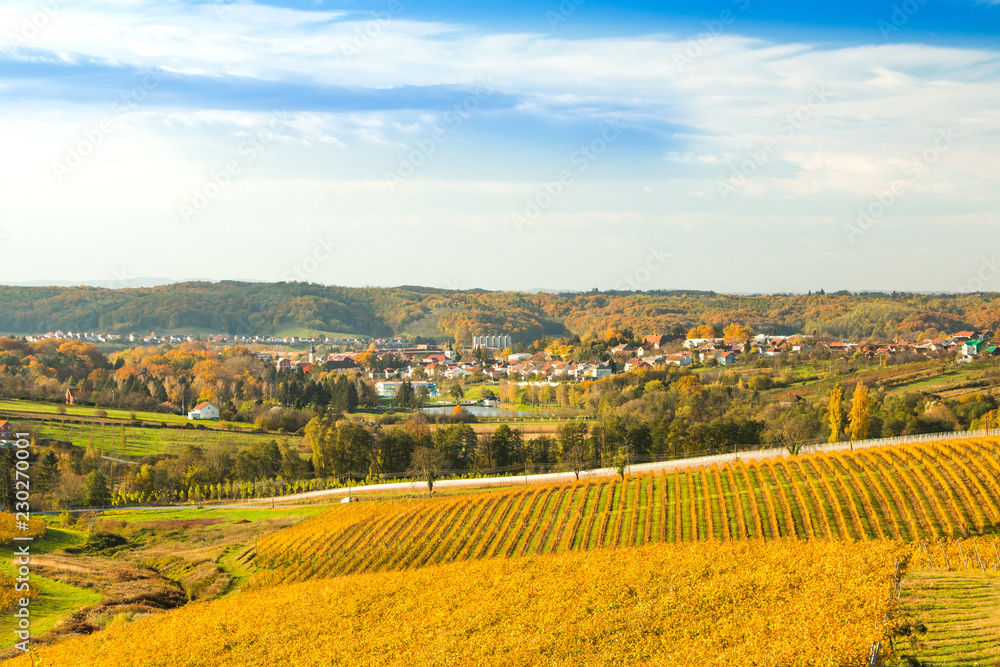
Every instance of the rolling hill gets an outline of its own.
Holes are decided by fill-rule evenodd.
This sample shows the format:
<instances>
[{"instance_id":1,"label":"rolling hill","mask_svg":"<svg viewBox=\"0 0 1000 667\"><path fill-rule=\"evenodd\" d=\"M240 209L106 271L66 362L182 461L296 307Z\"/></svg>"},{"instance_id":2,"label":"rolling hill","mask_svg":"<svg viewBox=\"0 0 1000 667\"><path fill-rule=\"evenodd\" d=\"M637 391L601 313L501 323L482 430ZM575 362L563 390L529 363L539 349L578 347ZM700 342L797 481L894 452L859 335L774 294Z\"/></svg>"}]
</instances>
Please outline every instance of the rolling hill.
<instances>
[{"instance_id":1,"label":"rolling hill","mask_svg":"<svg viewBox=\"0 0 1000 667\"><path fill-rule=\"evenodd\" d=\"M414 571L354 575L252 591L205 604L198 603L131 623L117 621L100 633L33 650L33 654L9 661L11 666L47 665L99 667L260 667L296 665L444 666L613 665L862 665L873 642L883 637L877 623L889 607L889 590L899 549L894 544L858 545L827 541L809 543L747 541L735 543L656 545L528 558L502 559L429 567Z\"/></svg>"},{"instance_id":2,"label":"rolling hill","mask_svg":"<svg viewBox=\"0 0 1000 667\"><path fill-rule=\"evenodd\" d=\"M826 334L857 339L965 329L1000 328L1000 294L949 295L893 294L726 295L701 292L527 293L475 290L459 291L407 286L390 288L352 288L301 283L251 283L226 281L217 283L192 282L133 289L42 286L0 286L0 331L21 334L60 330L119 333L176 332L212 332L235 335L268 335L283 331L339 332L358 336L435 335L467 342L478 332L507 332L524 343L546 336L602 337L608 330L631 330L634 334L684 332L694 325L710 324L719 328L733 322L751 326L756 332Z\"/></svg>"}]
</instances>

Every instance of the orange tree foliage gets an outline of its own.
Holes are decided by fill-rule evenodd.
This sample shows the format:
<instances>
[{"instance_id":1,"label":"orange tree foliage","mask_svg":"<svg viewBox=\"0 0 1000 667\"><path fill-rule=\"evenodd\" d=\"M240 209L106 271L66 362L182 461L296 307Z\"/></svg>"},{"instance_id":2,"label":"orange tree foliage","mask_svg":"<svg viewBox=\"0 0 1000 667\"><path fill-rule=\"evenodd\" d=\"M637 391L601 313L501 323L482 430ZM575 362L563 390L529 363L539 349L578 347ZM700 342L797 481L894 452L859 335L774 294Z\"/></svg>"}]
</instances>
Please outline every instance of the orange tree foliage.
<instances>
[{"instance_id":1,"label":"orange tree foliage","mask_svg":"<svg viewBox=\"0 0 1000 667\"><path fill-rule=\"evenodd\" d=\"M370 575L359 575L255 591L204 604L197 604L33 651L34 655L15 658L10 665L29 666L34 658L49 666L126 667L341 665L525 666L530 665L863 665L872 641L882 637L877 625L888 608L891 579L900 548L893 543L855 544L820 540L663 545L519 559L499 559Z\"/></svg>"},{"instance_id":2,"label":"orange tree foliage","mask_svg":"<svg viewBox=\"0 0 1000 667\"><path fill-rule=\"evenodd\" d=\"M28 371L37 377L42 376L63 381L73 378L80 380L85 379L96 370L111 368L106 356L94 344L73 340L48 339L32 343L7 338L0 340L0 367L7 372L16 374Z\"/></svg>"},{"instance_id":3,"label":"orange tree foliage","mask_svg":"<svg viewBox=\"0 0 1000 667\"><path fill-rule=\"evenodd\" d=\"M688 331L687 336L690 339L715 338L719 336L714 326L705 324L707 325L701 325L693 328Z\"/></svg>"},{"instance_id":4,"label":"orange tree foliage","mask_svg":"<svg viewBox=\"0 0 1000 667\"><path fill-rule=\"evenodd\" d=\"M703 390L703 386L698 377L693 375L687 375L682 377L677 381L676 386L680 396L685 398L694 395L700 394Z\"/></svg>"},{"instance_id":5,"label":"orange tree foliage","mask_svg":"<svg viewBox=\"0 0 1000 667\"><path fill-rule=\"evenodd\" d=\"M8 545L12 543L15 536L29 536L38 539L44 537L46 533L46 525L44 519L40 518L32 518L28 521L29 526L27 531L22 531L17 528L17 522L15 514L9 513L0 513L0 545Z\"/></svg>"},{"instance_id":6,"label":"orange tree foliage","mask_svg":"<svg viewBox=\"0 0 1000 667\"><path fill-rule=\"evenodd\" d=\"M5 612L15 609L18 605L18 601L23 598L27 598L33 600L39 596L40 590L37 584L29 582L28 590L16 590L14 587L20 585L14 577L0 573L0 612Z\"/></svg>"},{"instance_id":7,"label":"orange tree foliage","mask_svg":"<svg viewBox=\"0 0 1000 667\"><path fill-rule=\"evenodd\" d=\"M726 326L724 330L723 335L726 341L739 342L743 342L753 337L754 333L753 329L749 327L733 323Z\"/></svg>"}]
</instances>

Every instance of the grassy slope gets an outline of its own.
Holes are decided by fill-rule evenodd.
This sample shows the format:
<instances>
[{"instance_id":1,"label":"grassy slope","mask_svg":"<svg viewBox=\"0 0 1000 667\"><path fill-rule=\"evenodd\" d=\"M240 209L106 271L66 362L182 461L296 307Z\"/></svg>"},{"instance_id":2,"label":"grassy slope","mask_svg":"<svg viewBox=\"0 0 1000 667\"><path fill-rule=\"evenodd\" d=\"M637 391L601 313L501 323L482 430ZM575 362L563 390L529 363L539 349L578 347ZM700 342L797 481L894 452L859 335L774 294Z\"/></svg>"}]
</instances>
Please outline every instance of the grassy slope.
<instances>
[{"instance_id":1,"label":"grassy slope","mask_svg":"<svg viewBox=\"0 0 1000 667\"><path fill-rule=\"evenodd\" d=\"M1000 663L1000 578L996 573L932 571L911 572L905 579L900 600L900 614L914 625L921 624L927 628L926 633L914 633L909 637L898 640L899 653L904 657L911 656L926 666L974 665L994 665Z\"/></svg>"},{"instance_id":2,"label":"grassy slope","mask_svg":"<svg viewBox=\"0 0 1000 667\"><path fill-rule=\"evenodd\" d=\"M31 634L37 635L51 629L57 622L81 608L99 601L101 596L91 591L36 575L31 575L31 581L42 588L42 597L30 606L31 614ZM58 528L49 525L45 539L31 544L31 554L38 555L53 552L68 546L80 545L86 541L86 534L80 531ZM0 648L6 648L14 645L17 640L13 634L13 620L9 614L4 614L0 619ZM0 571L16 577L16 569L11 561L14 557L15 546L0 547Z\"/></svg>"},{"instance_id":3,"label":"grassy slope","mask_svg":"<svg viewBox=\"0 0 1000 667\"><path fill-rule=\"evenodd\" d=\"M182 521L195 519L220 518L228 522L244 520L255 521L281 516L306 517L313 516L325 510L326 506L306 506L299 508L284 508L280 509L260 508L235 509L221 508L183 508L156 510L114 510L101 513L101 517L130 523L164 521Z\"/></svg>"},{"instance_id":4,"label":"grassy slope","mask_svg":"<svg viewBox=\"0 0 1000 667\"><path fill-rule=\"evenodd\" d=\"M273 439L288 439L292 445L301 439L293 435L258 434L223 430L218 422L198 422L203 428L186 429L133 427L127 424L132 412L107 409L107 418L96 418L98 408L83 406L66 406L66 420L73 418L93 419L93 422L79 424L51 420L57 413L57 404L41 402L4 399L0 401L0 417L10 417L17 423L26 422L35 427L40 437L68 441L80 447L87 447L92 440L95 448L112 455L139 456L162 453L178 453L190 445L204 447L220 442L226 442L238 447ZM184 416L157 413L136 412L135 419L168 424L190 424ZM127 442L123 450L121 443L121 435L124 427ZM11 417L12 412L23 414L28 417ZM235 423L239 427L251 427L252 425Z\"/></svg>"},{"instance_id":5,"label":"grassy slope","mask_svg":"<svg viewBox=\"0 0 1000 667\"><path fill-rule=\"evenodd\" d=\"M92 440L95 448L112 456L140 456L159 453L179 453L189 445L205 447L218 443L228 443L236 447L250 445L256 442L287 439L293 445L299 442L302 438L292 435L256 434L223 431L214 429L164 429L124 426L126 441L124 451L121 444L122 424L53 424L39 424L41 437L69 441L77 446L86 448Z\"/></svg>"},{"instance_id":6,"label":"grassy slope","mask_svg":"<svg viewBox=\"0 0 1000 667\"><path fill-rule=\"evenodd\" d=\"M317 514L325 508L317 506L290 509L286 508L276 510L255 508L241 509L172 509L149 511L115 511L102 513L101 517L122 522L148 524L153 527L141 526L147 530L157 531L156 522L213 518L222 519L227 525L237 521L264 522L278 518L292 517L299 519ZM53 627L57 622L84 607L98 602L102 596L89 590L32 574L32 582L42 586L42 597L32 605L31 629L32 635L40 635ZM50 516L46 537L31 546L31 553L36 556L58 551L65 547L83 544L86 540L86 533L80 530L59 528L55 524L57 518ZM219 548L218 565L233 577L233 591L254 572L238 558L246 544L242 543ZM211 553L213 539L227 539L227 529L223 527L216 536L208 534L211 529L198 529L183 531L180 537L186 537L185 533L199 533L191 536L195 544L176 542L175 551L190 550L193 546ZM0 619L0 648L11 647L16 640L11 633L13 627L10 615L3 615ZM16 569L12 563L14 546L0 547L0 572L16 577ZM160 531L151 541L154 545L170 539L170 533L178 529L171 526ZM134 552L123 553L127 561Z\"/></svg>"},{"instance_id":7,"label":"grassy slope","mask_svg":"<svg viewBox=\"0 0 1000 667\"><path fill-rule=\"evenodd\" d=\"M19 412L52 415L56 414L60 404L44 402L13 399L1 399L0 404L0 412ZM175 423L188 423L186 416L165 413L139 411L134 413L136 419L158 422ZM101 408L73 405L62 405L67 416L84 417L96 417L96 412ZM131 411L106 408L107 418L126 420L131 419Z\"/></svg>"}]
</instances>

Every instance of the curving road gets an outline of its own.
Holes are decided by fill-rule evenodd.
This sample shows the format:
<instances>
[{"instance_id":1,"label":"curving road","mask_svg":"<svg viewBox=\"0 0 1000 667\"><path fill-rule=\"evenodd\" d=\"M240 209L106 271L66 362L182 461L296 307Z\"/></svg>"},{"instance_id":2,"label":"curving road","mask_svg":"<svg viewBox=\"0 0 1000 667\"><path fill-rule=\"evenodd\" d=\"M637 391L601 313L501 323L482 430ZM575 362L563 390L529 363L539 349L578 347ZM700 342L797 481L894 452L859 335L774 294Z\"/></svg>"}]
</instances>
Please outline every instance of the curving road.
<instances>
[{"instance_id":1,"label":"curving road","mask_svg":"<svg viewBox=\"0 0 1000 667\"><path fill-rule=\"evenodd\" d=\"M629 474L678 470L730 463L739 460L745 461L768 459L790 456L785 448L773 448L690 458L630 465L627 470ZM801 453L820 453L946 440L990 437L1000 435L997 430L968 432L931 434L859 441L852 443L832 443L803 446ZM426 482L402 482L322 490L268 498L247 500L242 502L249 504L269 505L275 503L302 501L330 496L344 496L370 492L404 491L419 492L426 489ZM575 480L575 472L560 472L531 475L435 481L434 489L476 488L518 486L564 482ZM580 480L617 475L614 468L603 468L580 472Z\"/></svg>"}]
</instances>

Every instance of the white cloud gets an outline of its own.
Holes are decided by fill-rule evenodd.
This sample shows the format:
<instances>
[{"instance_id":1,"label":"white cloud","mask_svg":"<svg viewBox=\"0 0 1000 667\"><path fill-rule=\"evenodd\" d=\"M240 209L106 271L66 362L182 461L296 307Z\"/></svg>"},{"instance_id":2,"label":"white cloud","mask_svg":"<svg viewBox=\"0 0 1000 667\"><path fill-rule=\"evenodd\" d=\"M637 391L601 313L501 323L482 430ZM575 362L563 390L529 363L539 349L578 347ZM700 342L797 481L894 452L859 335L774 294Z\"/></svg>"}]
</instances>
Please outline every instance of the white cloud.
<instances>
[{"instance_id":1,"label":"white cloud","mask_svg":"<svg viewBox=\"0 0 1000 667\"><path fill-rule=\"evenodd\" d=\"M733 34L716 37L699 57L680 68L673 56L687 46L686 37L668 34L571 40L536 34L483 34L458 25L420 22L396 15L351 57L344 56L368 21L344 12L304 12L248 4L228 5L220 17L210 4L132 2L67 4L23 47L4 46L8 58L160 68L225 80L238 77L285 83L382 89L401 86L475 86L488 76L502 93L519 100L512 116L562 121L615 115L648 132L649 146L614 146L613 151L648 152L654 159L598 182L574 183L532 230L536 237L567 245L583 255L625 227L644 229L647 236L673 224L728 234L744 225L784 225L794 234L798 220L824 219L811 233L828 235L831 245L843 241L840 227L879 192L906 176L912 161L934 146L938 131L952 127L959 137L912 185L885 221L918 220L930 239L961 215L978 215L995 224L997 197L992 180L1000 126L1000 80L997 51L912 44L823 48L804 43L777 44ZM502 179L465 172L464 165L480 166L489 150L533 150L534 137L513 131L503 142L463 144L465 128L438 149L426 168L391 192L380 177L440 122L441 114L428 110L389 109L370 112L292 111L267 147L199 220L226 238L285 219L284 233L330 227L412 230L439 224L471 241L524 243L507 222L543 185L532 177ZM268 121L270 114L252 109L191 108L164 103L155 90L145 103L115 121L115 129L62 185L51 167L112 111L112 102L29 100L9 103L0 112L0 144L13 159L0 165L0 177L17 195L5 204L11 219L40 229L166 227L178 224L176 208ZM766 158L727 201L720 199L716 185L763 150ZM36 4L16 1L0 7L0 25L17 29ZM567 148L531 156L542 172L555 174L567 161ZM172 271L167 260L151 274L208 275L195 268ZM79 250L75 244L46 251L67 258ZM817 85L825 87L824 102L813 101ZM360 272L358 282L376 282ZM558 238L571 228L575 238Z\"/></svg>"}]
</instances>

